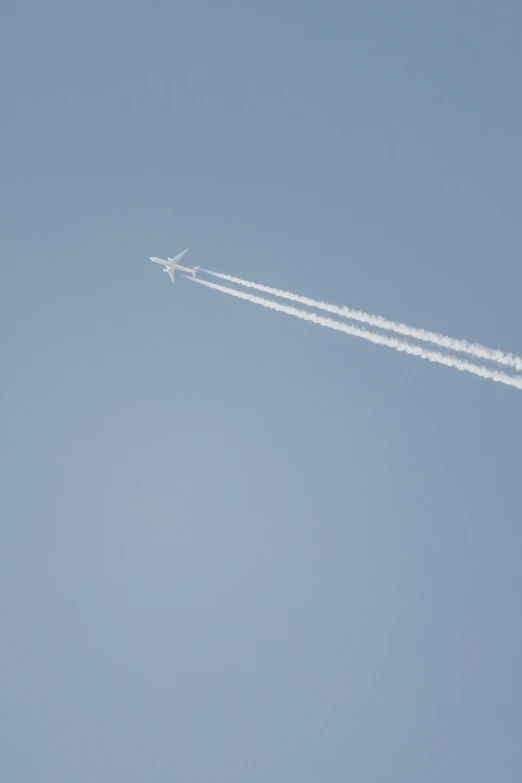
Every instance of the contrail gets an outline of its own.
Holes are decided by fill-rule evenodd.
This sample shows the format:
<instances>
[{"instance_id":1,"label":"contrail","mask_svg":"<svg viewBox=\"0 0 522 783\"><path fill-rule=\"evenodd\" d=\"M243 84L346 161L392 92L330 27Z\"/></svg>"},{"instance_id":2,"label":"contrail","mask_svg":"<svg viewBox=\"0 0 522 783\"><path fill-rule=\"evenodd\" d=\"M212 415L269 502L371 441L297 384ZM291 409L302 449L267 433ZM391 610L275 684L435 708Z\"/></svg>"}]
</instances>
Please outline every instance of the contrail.
<instances>
[{"instance_id":1,"label":"contrail","mask_svg":"<svg viewBox=\"0 0 522 783\"><path fill-rule=\"evenodd\" d=\"M503 372L494 370L434 351L424 349L420 346L408 343L393 337L373 332L306 311L234 289L192 277L186 277L193 282L256 304L281 312L339 331L368 340L376 344L382 345L463 371L469 372L484 378L522 389L522 376L512 376Z\"/></svg>"},{"instance_id":2,"label":"contrail","mask_svg":"<svg viewBox=\"0 0 522 783\"><path fill-rule=\"evenodd\" d=\"M522 370L522 358L515 355L498 350L490 349L483 345L471 343L462 339L457 339L419 328L412 327L358 310L354 310L345 306L341 307L267 286L209 270L200 270L208 274L235 284L261 291L278 297L319 309L376 327L395 332L404 336L434 344L447 349L466 354L485 360L512 367L520 371Z\"/></svg>"}]
</instances>

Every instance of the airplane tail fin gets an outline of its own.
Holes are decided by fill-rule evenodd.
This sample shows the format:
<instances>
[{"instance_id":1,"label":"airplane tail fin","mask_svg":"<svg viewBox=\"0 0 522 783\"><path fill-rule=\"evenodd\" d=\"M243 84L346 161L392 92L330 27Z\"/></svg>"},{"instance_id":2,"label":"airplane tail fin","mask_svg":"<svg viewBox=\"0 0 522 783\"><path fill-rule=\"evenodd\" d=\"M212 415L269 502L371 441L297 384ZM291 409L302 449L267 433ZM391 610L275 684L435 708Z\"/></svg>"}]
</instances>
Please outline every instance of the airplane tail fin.
<instances>
[{"instance_id":1,"label":"airplane tail fin","mask_svg":"<svg viewBox=\"0 0 522 783\"><path fill-rule=\"evenodd\" d=\"M201 267L199 266L197 266L192 269L192 275L195 279L197 273Z\"/></svg>"}]
</instances>

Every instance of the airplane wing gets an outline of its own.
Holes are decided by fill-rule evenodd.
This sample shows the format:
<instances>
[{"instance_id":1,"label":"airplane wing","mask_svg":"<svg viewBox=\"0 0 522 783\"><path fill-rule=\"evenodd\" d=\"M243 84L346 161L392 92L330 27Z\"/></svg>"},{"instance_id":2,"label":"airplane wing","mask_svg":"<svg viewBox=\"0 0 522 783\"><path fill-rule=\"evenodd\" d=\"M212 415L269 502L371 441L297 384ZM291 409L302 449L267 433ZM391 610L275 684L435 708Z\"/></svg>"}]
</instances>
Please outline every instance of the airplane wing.
<instances>
[{"instance_id":1,"label":"airplane wing","mask_svg":"<svg viewBox=\"0 0 522 783\"><path fill-rule=\"evenodd\" d=\"M168 259L169 262L178 263L188 251L188 247L176 256Z\"/></svg>"},{"instance_id":2,"label":"airplane wing","mask_svg":"<svg viewBox=\"0 0 522 783\"><path fill-rule=\"evenodd\" d=\"M175 282L174 277L174 269L172 268L166 267L165 271L167 271L170 278L173 284Z\"/></svg>"}]
</instances>

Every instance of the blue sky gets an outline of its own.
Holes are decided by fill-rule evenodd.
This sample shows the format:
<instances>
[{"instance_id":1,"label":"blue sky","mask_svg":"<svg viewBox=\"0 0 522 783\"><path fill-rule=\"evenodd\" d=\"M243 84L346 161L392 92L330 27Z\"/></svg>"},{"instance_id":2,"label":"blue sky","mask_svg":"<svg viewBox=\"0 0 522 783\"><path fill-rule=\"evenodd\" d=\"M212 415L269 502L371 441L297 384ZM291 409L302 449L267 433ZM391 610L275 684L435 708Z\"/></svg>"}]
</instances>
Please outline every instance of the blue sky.
<instances>
[{"instance_id":1,"label":"blue sky","mask_svg":"<svg viewBox=\"0 0 522 783\"><path fill-rule=\"evenodd\" d=\"M522 7L515 2L220 3L49 3L7 4L0 33L3 162L0 186L2 385L0 603L2 617L0 743L1 779L21 781L347 781L519 781L522 776L520 570L521 395L518 391L325 330L178 280L175 288L148 257L173 255L188 246L191 263L521 354L521 269Z\"/></svg>"}]
</instances>

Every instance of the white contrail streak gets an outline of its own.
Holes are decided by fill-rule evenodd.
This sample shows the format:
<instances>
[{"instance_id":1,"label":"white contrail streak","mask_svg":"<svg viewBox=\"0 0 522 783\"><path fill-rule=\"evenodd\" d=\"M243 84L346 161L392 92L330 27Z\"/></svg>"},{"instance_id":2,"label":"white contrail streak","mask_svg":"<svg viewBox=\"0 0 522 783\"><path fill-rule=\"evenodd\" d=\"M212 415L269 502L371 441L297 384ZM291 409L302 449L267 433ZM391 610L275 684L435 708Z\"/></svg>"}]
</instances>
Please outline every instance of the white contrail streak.
<instances>
[{"instance_id":1,"label":"white contrail streak","mask_svg":"<svg viewBox=\"0 0 522 783\"><path fill-rule=\"evenodd\" d=\"M518 370L522 370L522 358L515 355L498 350L490 349L483 345L470 343L466 340L453 338L419 328L411 327L407 325L346 307L337 306L267 286L209 270L201 270L208 274L235 284L261 291L275 296L329 312L353 320L365 323L371 326L395 332L404 336L432 343L441 347L458 352L463 353L485 360L512 367Z\"/></svg>"},{"instance_id":2,"label":"white contrail streak","mask_svg":"<svg viewBox=\"0 0 522 783\"><path fill-rule=\"evenodd\" d=\"M374 343L392 348L399 351L477 375L484 378L522 389L522 376L512 376L503 372L492 370L487 367L476 365L466 361L434 351L424 349L420 346L408 343L393 337L373 332L290 306L247 293L199 279L186 277L193 282L256 304L281 312L339 331L368 340Z\"/></svg>"}]
</instances>

